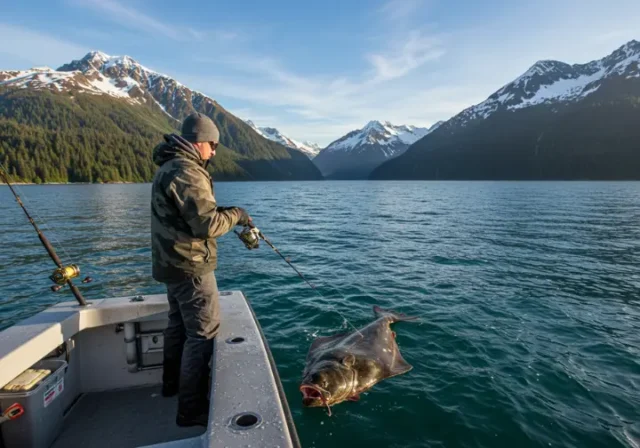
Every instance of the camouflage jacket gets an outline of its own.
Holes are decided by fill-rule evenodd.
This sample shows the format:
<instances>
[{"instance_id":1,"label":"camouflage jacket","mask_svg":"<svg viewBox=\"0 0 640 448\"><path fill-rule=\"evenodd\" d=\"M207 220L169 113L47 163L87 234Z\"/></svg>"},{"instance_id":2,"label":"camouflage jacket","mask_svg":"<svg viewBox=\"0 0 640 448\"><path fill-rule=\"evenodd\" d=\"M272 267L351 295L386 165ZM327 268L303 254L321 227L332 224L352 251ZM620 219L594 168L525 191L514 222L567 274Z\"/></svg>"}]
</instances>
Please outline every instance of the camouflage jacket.
<instances>
[{"instance_id":1,"label":"camouflage jacket","mask_svg":"<svg viewBox=\"0 0 640 448\"><path fill-rule=\"evenodd\" d=\"M213 192L212 180L198 151L187 141L176 135L165 135L165 142L158 145L153 152L153 161L160 167L155 174L152 188L151 209L152 263L152 273L155 280L166 283L176 282L205 274L214 270L217 265L217 247L216 238L230 231L237 223L241 216L237 209L217 207Z\"/></svg>"}]
</instances>

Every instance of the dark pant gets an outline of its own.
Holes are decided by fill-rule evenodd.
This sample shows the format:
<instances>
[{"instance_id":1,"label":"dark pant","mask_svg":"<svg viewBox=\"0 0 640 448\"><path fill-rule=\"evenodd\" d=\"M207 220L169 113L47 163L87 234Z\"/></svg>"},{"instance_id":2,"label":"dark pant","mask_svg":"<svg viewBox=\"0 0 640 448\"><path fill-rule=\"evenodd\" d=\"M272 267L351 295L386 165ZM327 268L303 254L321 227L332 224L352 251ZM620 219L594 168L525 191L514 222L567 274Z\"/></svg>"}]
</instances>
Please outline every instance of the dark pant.
<instances>
[{"instance_id":1,"label":"dark pant","mask_svg":"<svg viewBox=\"0 0 640 448\"><path fill-rule=\"evenodd\" d=\"M179 384L178 413L185 415L196 415L208 411L208 390L209 366L213 350L213 340L219 329L220 321L217 283L213 272L177 283L167 284L169 307L169 323L164 333L164 361L163 382L165 386Z\"/></svg>"}]
</instances>

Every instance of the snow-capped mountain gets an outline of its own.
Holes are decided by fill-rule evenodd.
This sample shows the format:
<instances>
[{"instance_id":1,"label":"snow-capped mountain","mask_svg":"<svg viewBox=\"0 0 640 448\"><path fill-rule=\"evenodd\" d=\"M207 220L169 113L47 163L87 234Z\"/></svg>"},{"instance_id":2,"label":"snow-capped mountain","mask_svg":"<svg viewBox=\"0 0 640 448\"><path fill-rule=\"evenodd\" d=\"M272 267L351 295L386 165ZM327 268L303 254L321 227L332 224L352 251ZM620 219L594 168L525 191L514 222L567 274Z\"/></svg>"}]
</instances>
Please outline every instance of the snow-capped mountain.
<instances>
[{"instance_id":1,"label":"snow-capped mountain","mask_svg":"<svg viewBox=\"0 0 640 448\"><path fill-rule=\"evenodd\" d=\"M566 63L552 60L538 61L523 74L515 80L500 89L483 102L467 109L453 119L456 124L464 125L476 119L485 119L500 110L513 111L543 104L549 104L576 102L598 91L604 82L615 77L627 79L640 78L640 42L633 40L621 47L605 58L587 63L570 65Z\"/></svg>"},{"instance_id":2,"label":"snow-capped mountain","mask_svg":"<svg viewBox=\"0 0 640 448\"><path fill-rule=\"evenodd\" d=\"M64 71L57 71L46 67L20 71L0 71L0 85L36 89L48 89L54 91L71 91L101 95L105 94L116 97L123 98L135 103L144 102L141 92L133 91L133 85L118 84L96 72Z\"/></svg>"},{"instance_id":3,"label":"snow-capped mountain","mask_svg":"<svg viewBox=\"0 0 640 448\"><path fill-rule=\"evenodd\" d=\"M177 127L184 118L195 111L200 112L212 118L220 129L222 147L216 162L211 165L213 170L224 170L229 177L271 180L290 179L322 179L321 173L302 151L280 145L261 135L257 135L246 123L226 110L212 98L190 88L170 77L149 69L128 56L112 56L94 50L82 58L63 65L56 70L46 67L22 71L0 71L0 87L10 87L6 91L23 90L47 90L56 94L62 94L60 103L84 95L110 96L109 101L116 100L112 105L117 108L120 103L123 108L143 106L152 110L152 114L159 114L162 122L156 129L166 129L166 119L170 117L171 127ZM263 166L255 161L270 161ZM237 154L232 156L226 151L230 150Z\"/></svg>"},{"instance_id":4,"label":"snow-capped mountain","mask_svg":"<svg viewBox=\"0 0 640 448\"><path fill-rule=\"evenodd\" d=\"M92 79L109 94L127 96L134 102L155 102L167 113L177 120L181 120L195 110L207 113L216 108L216 104L213 99L199 92L192 90L169 76L154 71L147 68L128 56L111 56L98 51L92 51L79 60L75 60L58 68L62 72L79 72Z\"/></svg>"},{"instance_id":5,"label":"snow-capped mountain","mask_svg":"<svg viewBox=\"0 0 640 448\"><path fill-rule=\"evenodd\" d=\"M369 151L371 146L380 146L379 150L384 154L385 158L390 158L398 155L411 144L428 134L431 129L404 125L396 126L388 122L370 121L361 129L353 131L328 145L325 149L328 153L339 151L352 152L362 152Z\"/></svg>"},{"instance_id":6,"label":"snow-capped mountain","mask_svg":"<svg viewBox=\"0 0 640 448\"><path fill-rule=\"evenodd\" d=\"M116 97L132 103L151 105L155 104L176 120L180 120L195 110L214 106L214 100L207 96L192 90L168 76L158 73L143 66L128 56L110 56L97 50L87 54L83 58L64 65L55 70L48 68L36 68L25 71L8 71L0 72L0 85L57 91L68 91Z\"/></svg>"},{"instance_id":7,"label":"snow-capped mountain","mask_svg":"<svg viewBox=\"0 0 640 448\"><path fill-rule=\"evenodd\" d=\"M371 121L362 128L351 132L333 142L320 152L314 161L325 177L354 178L366 177L374 167L385 161L400 155L412 144L425 136L440 126L441 121L428 128L424 128L406 125L397 126L387 122Z\"/></svg>"},{"instance_id":8,"label":"snow-capped mountain","mask_svg":"<svg viewBox=\"0 0 640 448\"><path fill-rule=\"evenodd\" d=\"M640 102L640 42L633 40L601 59L582 64L570 64L550 60L537 62L518 78L499 89L483 102L468 108L440 126L438 130L417 142L401 156L382 164L371 174L373 179L640 179L640 152L637 145L640 140L640 110L637 106Z\"/></svg>"},{"instance_id":9,"label":"snow-capped mountain","mask_svg":"<svg viewBox=\"0 0 640 448\"><path fill-rule=\"evenodd\" d=\"M250 120L246 120L246 123L255 131L260 135L268 139L281 144L287 147L299 150L307 155L311 160L320 152L321 148L317 144L306 141L302 142L299 142L291 138L272 127L258 127Z\"/></svg>"}]
</instances>

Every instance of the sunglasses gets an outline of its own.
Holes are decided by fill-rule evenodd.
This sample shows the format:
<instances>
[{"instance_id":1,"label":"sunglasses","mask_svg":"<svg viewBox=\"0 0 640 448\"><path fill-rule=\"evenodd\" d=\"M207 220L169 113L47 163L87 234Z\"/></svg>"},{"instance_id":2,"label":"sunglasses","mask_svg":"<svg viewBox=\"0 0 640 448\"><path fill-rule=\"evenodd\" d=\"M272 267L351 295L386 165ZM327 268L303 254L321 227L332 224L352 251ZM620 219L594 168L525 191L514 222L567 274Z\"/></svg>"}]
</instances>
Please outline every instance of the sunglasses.
<instances>
[{"instance_id":1,"label":"sunglasses","mask_svg":"<svg viewBox=\"0 0 640 448\"><path fill-rule=\"evenodd\" d=\"M213 142L209 142L212 149L212 150L216 150L219 144L220 143Z\"/></svg>"}]
</instances>

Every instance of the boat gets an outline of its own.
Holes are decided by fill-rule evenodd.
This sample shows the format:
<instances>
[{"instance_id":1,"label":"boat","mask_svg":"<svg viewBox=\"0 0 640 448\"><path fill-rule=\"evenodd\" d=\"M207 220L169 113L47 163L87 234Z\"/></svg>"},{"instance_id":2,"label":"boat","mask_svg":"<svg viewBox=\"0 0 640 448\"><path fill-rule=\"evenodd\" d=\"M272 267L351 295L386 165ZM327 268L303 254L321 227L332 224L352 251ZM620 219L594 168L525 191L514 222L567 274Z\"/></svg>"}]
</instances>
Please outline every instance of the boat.
<instances>
[{"instance_id":1,"label":"boat","mask_svg":"<svg viewBox=\"0 0 640 448\"><path fill-rule=\"evenodd\" d=\"M136 447L173 448L220 447L300 447L296 430L270 349L249 301L241 291L220 292L221 329L215 339L210 382L210 408L208 426L183 428L175 424L178 397L166 398L161 395L163 348L163 330L168 322L168 302L165 294L91 300L84 306L76 302L65 302L53 306L0 332L0 442L0 448Z\"/></svg>"}]
</instances>

